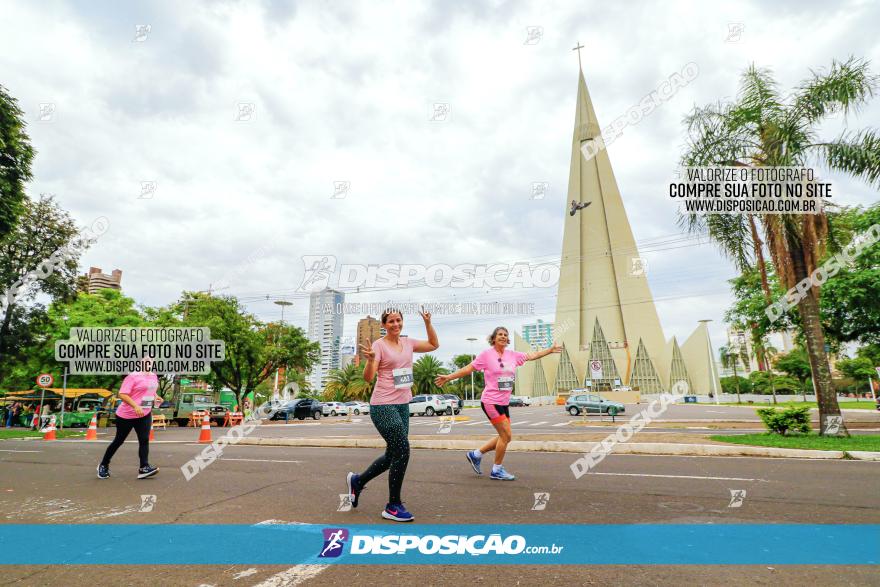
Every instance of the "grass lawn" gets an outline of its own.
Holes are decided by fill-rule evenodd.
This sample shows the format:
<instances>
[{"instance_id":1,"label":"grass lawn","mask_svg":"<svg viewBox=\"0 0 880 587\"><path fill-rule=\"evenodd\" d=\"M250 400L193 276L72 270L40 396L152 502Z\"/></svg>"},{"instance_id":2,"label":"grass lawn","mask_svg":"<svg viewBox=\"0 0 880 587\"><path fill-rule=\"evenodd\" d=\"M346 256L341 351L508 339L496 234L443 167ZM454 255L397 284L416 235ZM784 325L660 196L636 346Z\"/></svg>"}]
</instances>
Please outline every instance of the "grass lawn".
<instances>
[{"instance_id":1,"label":"grass lawn","mask_svg":"<svg viewBox=\"0 0 880 587\"><path fill-rule=\"evenodd\" d=\"M771 397L767 400L750 404L746 402L739 404L735 402L723 402L719 405L724 405L753 407L775 407L782 408L794 406L799 407L804 406L814 408L818 407L816 402L790 401L779 401L779 403L774 405ZM862 400L858 401L839 401L838 404L841 409L859 409L876 410L876 404L870 400ZM704 406L710 404L696 404Z\"/></svg>"},{"instance_id":2,"label":"grass lawn","mask_svg":"<svg viewBox=\"0 0 880 587\"><path fill-rule=\"evenodd\" d=\"M35 437L42 438L43 433L38 431L31 431L30 429L16 428L4 429L0 429L0 440L4 439L23 438ZM59 438L78 437L85 437L86 429L68 430L57 430L55 435Z\"/></svg>"},{"instance_id":3,"label":"grass lawn","mask_svg":"<svg viewBox=\"0 0 880 587\"><path fill-rule=\"evenodd\" d=\"M746 445L786 448L825 450L847 450L880 452L880 435L855 435L848 438L828 437L821 437L816 434L784 436L768 433L761 434L727 435L714 435L709 438L715 441Z\"/></svg>"}]
</instances>

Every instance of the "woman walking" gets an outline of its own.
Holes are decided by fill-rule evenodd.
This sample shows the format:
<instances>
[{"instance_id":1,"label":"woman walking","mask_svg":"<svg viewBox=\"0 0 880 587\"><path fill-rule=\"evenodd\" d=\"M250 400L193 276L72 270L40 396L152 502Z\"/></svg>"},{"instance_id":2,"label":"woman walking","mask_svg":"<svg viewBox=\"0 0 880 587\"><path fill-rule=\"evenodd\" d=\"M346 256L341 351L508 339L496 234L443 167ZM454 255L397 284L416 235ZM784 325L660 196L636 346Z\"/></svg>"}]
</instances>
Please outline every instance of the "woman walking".
<instances>
[{"instance_id":1,"label":"woman walking","mask_svg":"<svg viewBox=\"0 0 880 587\"><path fill-rule=\"evenodd\" d=\"M133 429L137 436L139 446L138 451L140 465L137 478L142 479L154 476L159 470L148 463L149 437L152 419L151 412L153 405L161 405L163 399L157 395L158 383L158 376L152 372L152 359L142 359L142 370L130 373L123 381L118 394L121 402L116 411L116 431L115 438L107 448L103 458L97 469L98 478L105 479L110 477L109 467L111 459Z\"/></svg>"},{"instance_id":2,"label":"woman walking","mask_svg":"<svg viewBox=\"0 0 880 587\"><path fill-rule=\"evenodd\" d=\"M538 359L555 352L561 352L561 347L555 343L549 348L531 353L524 353L506 349L509 343L509 334L505 327L497 327L487 339L491 347L481 353L467 366L451 374L437 377L434 382L441 387L450 381L464 377L476 370L484 373L485 386L481 396L481 407L498 434L479 449L467 452L466 458L476 473L481 474L481 459L483 454L495 451L495 458L490 478L496 480L514 480L515 476L505 471L502 465L506 449L512 438L509 410L509 401L514 386L515 368L522 365L527 361Z\"/></svg>"},{"instance_id":3,"label":"woman walking","mask_svg":"<svg viewBox=\"0 0 880 587\"><path fill-rule=\"evenodd\" d=\"M361 349L367 360L363 378L370 383L376 375L376 381L370 401L370 417L380 434L386 440L386 451L361 474L348 472L347 483L352 507L356 508L360 494L368 482L388 470L389 497L387 505L381 515L387 519L400 522L411 522L414 516L404 507L401 495L402 485L409 459L410 449L408 439L409 403L412 398L411 388L413 384L413 353L423 353L435 350L439 347L438 337L431 323L431 314L422 309L421 316L424 322L428 340L415 340L401 334L403 323L402 315L398 310L388 309L381 315L381 322L386 331L386 335L372 343L371 348L361 345Z\"/></svg>"}]
</instances>

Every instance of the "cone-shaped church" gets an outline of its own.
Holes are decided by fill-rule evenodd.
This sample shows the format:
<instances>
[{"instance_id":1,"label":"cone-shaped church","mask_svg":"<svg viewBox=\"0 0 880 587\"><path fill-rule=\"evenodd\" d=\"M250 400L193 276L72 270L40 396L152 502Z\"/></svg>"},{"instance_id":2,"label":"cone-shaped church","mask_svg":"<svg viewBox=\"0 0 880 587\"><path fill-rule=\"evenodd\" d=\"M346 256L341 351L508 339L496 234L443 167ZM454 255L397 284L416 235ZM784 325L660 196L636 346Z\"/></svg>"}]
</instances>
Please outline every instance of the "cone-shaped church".
<instances>
[{"instance_id":1,"label":"cone-shaped church","mask_svg":"<svg viewBox=\"0 0 880 587\"><path fill-rule=\"evenodd\" d=\"M702 322L682 346L673 338L666 342L645 273L640 268L638 251L607 152L602 146L600 126L581 70L579 74L568 189L564 213L564 230L554 332L556 340L565 347L563 352L527 363L518 369L516 388L519 395L567 395L573 389L587 389L599 392L611 392L625 385L642 394L668 391L679 381L685 381L690 394L700 394L721 391L711 354L707 326ZM530 346L519 336L515 336L515 349L528 352ZM571 214L572 202L589 205ZM620 399L629 400L632 394L622 393Z\"/></svg>"}]
</instances>

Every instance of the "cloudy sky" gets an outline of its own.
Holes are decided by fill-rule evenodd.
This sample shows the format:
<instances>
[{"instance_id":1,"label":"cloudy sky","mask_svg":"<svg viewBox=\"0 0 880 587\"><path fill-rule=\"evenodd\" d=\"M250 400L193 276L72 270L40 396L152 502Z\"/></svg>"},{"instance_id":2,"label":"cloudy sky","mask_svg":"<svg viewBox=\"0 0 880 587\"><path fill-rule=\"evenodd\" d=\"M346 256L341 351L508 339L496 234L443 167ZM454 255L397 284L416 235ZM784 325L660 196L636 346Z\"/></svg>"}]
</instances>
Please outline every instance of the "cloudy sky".
<instances>
[{"instance_id":1,"label":"cloudy sky","mask_svg":"<svg viewBox=\"0 0 880 587\"><path fill-rule=\"evenodd\" d=\"M123 291L145 305L168 305L184 290L217 289L238 296L263 320L279 319L278 299L292 300L285 319L305 328L308 302L300 288L304 255L331 255L340 263L486 264L504 261L559 262L578 68L573 46L580 40L584 72L601 124L608 124L690 61L699 64L700 76L611 144L609 154L667 336L687 337L700 318L712 318L713 345L724 344L723 313L730 301L726 280L736 274L711 245L680 241L674 206L663 197L685 139L681 119L690 108L735 95L739 75L750 62L772 69L783 88L790 88L814 71L852 55L870 60L880 73L879 5L867 2L745 2L717 7L697 2L608 3L594 1L546 2L170 2L3 2L0 26L0 80L25 110L36 156L30 194L52 193L82 226L106 215L111 228L83 258L83 268L123 269ZM532 316L437 316L442 360L469 349L466 337L482 337L498 323L516 329L535 318L554 319L556 289L447 289L348 294L347 301L524 301L536 304ZM844 177L832 176L839 204L869 204L877 192ZM856 116L828 121L824 133L833 137L844 127L880 126L879 99ZM550 184L543 200L531 197L534 182ZM409 317L409 334L423 335L417 317ZM344 334L352 336L358 316L348 315ZM445 120L432 114L437 103L449 105ZM334 197L337 182L348 182L344 197Z\"/></svg>"}]
</instances>

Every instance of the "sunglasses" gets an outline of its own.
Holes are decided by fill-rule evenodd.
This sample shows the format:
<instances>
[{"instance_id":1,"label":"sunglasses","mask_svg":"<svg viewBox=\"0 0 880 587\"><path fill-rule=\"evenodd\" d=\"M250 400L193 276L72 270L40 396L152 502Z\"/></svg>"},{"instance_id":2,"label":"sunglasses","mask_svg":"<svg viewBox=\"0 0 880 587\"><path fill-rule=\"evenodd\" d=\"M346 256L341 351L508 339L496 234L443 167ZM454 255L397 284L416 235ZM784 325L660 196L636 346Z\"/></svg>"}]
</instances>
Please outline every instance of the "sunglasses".
<instances>
[{"instance_id":1,"label":"sunglasses","mask_svg":"<svg viewBox=\"0 0 880 587\"><path fill-rule=\"evenodd\" d=\"M501 358L498 358L498 361L502 369L503 367L504 369L504 363L503 363Z\"/></svg>"}]
</instances>

